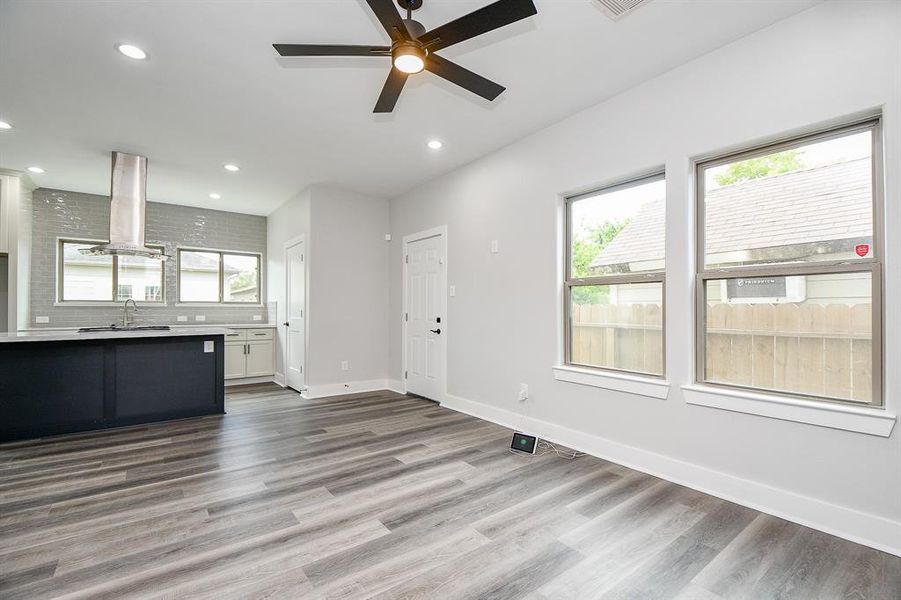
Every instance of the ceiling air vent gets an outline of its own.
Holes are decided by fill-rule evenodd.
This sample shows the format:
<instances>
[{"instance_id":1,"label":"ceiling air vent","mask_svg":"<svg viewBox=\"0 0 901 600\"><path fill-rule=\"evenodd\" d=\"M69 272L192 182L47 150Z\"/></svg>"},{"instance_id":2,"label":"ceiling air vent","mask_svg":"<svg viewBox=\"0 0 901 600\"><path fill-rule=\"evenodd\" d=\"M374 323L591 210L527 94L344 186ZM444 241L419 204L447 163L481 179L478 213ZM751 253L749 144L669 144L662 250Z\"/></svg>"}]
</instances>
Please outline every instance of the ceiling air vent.
<instances>
[{"instance_id":1,"label":"ceiling air vent","mask_svg":"<svg viewBox=\"0 0 901 600\"><path fill-rule=\"evenodd\" d=\"M651 1L649 0L597 0L608 17L615 21L620 19L633 11L642 5Z\"/></svg>"}]
</instances>

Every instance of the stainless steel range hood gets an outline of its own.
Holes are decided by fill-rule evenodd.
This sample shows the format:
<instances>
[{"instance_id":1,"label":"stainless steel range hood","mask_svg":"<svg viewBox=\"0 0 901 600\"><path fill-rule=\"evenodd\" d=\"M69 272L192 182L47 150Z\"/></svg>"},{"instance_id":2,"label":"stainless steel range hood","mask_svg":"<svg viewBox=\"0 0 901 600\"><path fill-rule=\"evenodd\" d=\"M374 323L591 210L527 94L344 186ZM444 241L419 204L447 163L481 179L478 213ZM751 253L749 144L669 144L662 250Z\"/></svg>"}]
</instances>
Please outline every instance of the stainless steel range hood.
<instances>
[{"instance_id":1,"label":"stainless steel range hood","mask_svg":"<svg viewBox=\"0 0 901 600\"><path fill-rule=\"evenodd\" d=\"M82 254L95 255L108 255L135 256L163 260L169 258L157 249L145 247L145 217L147 162L146 157L118 152L112 152L110 224L109 243L81 250Z\"/></svg>"}]
</instances>

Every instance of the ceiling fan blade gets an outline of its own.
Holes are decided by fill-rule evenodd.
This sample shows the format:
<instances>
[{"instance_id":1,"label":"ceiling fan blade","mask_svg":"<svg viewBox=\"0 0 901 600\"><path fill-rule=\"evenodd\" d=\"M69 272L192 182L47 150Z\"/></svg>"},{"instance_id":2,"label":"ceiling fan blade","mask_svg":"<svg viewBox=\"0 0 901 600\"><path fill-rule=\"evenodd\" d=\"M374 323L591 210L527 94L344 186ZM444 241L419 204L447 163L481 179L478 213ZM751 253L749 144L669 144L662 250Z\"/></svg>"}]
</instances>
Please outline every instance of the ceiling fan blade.
<instances>
[{"instance_id":1,"label":"ceiling fan blade","mask_svg":"<svg viewBox=\"0 0 901 600\"><path fill-rule=\"evenodd\" d=\"M425 68L431 72L492 102L506 88L435 54L428 54L425 63Z\"/></svg>"},{"instance_id":2,"label":"ceiling fan blade","mask_svg":"<svg viewBox=\"0 0 901 600\"><path fill-rule=\"evenodd\" d=\"M397 10L393 0L367 0L367 2L381 24L394 42L406 40L411 38L401 16Z\"/></svg>"},{"instance_id":3,"label":"ceiling fan blade","mask_svg":"<svg viewBox=\"0 0 901 600\"><path fill-rule=\"evenodd\" d=\"M392 67L381 93L374 108L374 113L388 113L392 112L407 79L408 74Z\"/></svg>"},{"instance_id":4,"label":"ceiling fan blade","mask_svg":"<svg viewBox=\"0 0 901 600\"><path fill-rule=\"evenodd\" d=\"M423 34L417 39L428 47L430 51L435 51L477 36L526 18L536 14L537 10L532 0L499 0L491 4Z\"/></svg>"},{"instance_id":5,"label":"ceiling fan blade","mask_svg":"<svg viewBox=\"0 0 901 600\"><path fill-rule=\"evenodd\" d=\"M338 45L291 44L273 44L274 49L283 57L306 56L389 56L391 48L387 46Z\"/></svg>"}]
</instances>

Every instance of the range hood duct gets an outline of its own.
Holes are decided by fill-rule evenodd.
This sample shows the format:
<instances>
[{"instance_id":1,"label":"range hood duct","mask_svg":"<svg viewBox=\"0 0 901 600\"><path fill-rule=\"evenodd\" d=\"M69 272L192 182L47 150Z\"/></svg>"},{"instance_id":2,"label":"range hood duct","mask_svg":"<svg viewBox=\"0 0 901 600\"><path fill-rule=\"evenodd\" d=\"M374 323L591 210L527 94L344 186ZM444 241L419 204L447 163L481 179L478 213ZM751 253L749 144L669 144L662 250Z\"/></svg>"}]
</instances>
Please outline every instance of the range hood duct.
<instances>
[{"instance_id":1,"label":"range hood duct","mask_svg":"<svg viewBox=\"0 0 901 600\"><path fill-rule=\"evenodd\" d=\"M169 258L157 249L147 248L145 244L145 220L147 161L146 157L113 151L112 156L111 184L110 227L109 242L91 248L80 250L85 255L104 255L135 256L153 259L164 260Z\"/></svg>"}]
</instances>

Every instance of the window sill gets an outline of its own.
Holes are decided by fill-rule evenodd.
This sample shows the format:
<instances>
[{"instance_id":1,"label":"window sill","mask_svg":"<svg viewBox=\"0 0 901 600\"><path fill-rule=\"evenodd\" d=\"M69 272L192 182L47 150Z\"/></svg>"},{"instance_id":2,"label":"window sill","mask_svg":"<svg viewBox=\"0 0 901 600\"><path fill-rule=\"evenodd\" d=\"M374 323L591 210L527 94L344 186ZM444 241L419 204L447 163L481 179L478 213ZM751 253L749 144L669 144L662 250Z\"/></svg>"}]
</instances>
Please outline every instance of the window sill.
<instances>
[{"instance_id":1,"label":"window sill","mask_svg":"<svg viewBox=\"0 0 901 600\"><path fill-rule=\"evenodd\" d=\"M635 374L621 373L569 366L553 366L555 380L618 391L665 400L670 388L670 383L663 379Z\"/></svg>"},{"instance_id":2,"label":"window sill","mask_svg":"<svg viewBox=\"0 0 901 600\"><path fill-rule=\"evenodd\" d=\"M96 307L117 308L121 308L124 302L108 301L57 301L52 305L55 307ZM168 305L165 301L139 301L139 306L156 307L164 307Z\"/></svg>"},{"instance_id":3,"label":"window sill","mask_svg":"<svg viewBox=\"0 0 901 600\"><path fill-rule=\"evenodd\" d=\"M178 302L173 306L184 308L211 308L234 307L261 308L265 306L263 303L245 303L229 302L225 303L207 302Z\"/></svg>"},{"instance_id":4,"label":"window sill","mask_svg":"<svg viewBox=\"0 0 901 600\"><path fill-rule=\"evenodd\" d=\"M847 406L825 402L807 401L767 394L696 384L681 386L686 402L690 404L802 423L884 437L889 437L896 421L896 416L880 408L871 408Z\"/></svg>"}]
</instances>

